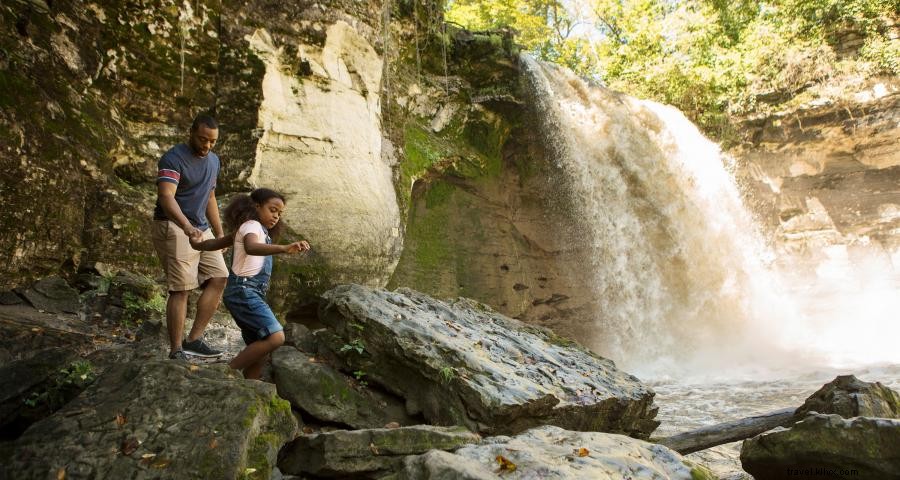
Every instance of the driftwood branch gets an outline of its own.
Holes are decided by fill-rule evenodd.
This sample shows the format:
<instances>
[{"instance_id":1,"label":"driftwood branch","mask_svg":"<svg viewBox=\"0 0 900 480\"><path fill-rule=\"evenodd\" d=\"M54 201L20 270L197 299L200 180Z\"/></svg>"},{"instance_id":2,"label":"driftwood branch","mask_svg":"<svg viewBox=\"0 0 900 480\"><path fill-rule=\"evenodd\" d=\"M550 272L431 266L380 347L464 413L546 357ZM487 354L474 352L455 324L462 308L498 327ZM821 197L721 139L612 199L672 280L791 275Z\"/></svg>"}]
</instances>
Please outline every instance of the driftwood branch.
<instances>
[{"instance_id":1,"label":"driftwood branch","mask_svg":"<svg viewBox=\"0 0 900 480\"><path fill-rule=\"evenodd\" d=\"M790 407L765 414L722 423L675 435L657 440L656 443L666 446L684 455L713 447L719 445L749 438L779 426L787 426L795 423L793 416L796 408Z\"/></svg>"}]
</instances>

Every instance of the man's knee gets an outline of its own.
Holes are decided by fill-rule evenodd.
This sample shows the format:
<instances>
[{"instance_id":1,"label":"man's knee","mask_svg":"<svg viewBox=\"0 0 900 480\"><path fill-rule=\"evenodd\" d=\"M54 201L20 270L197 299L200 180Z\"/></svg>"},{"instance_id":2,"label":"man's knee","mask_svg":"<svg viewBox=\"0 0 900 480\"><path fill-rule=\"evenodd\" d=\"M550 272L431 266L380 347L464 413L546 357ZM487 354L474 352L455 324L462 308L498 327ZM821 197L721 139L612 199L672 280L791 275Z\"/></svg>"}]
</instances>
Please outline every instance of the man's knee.
<instances>
[{"instance_id":1,"label":"man's knee","mask_svg":"<svg viewBox=\"0 0 900 480\"><path fill-rule=\"evenodd\" d=\"M183 291L169 291L168 293L170 301L185 301L189 298L190 291L185 290Z\"/></svg>"},{"instance_id":2,"label":"man's knee","mask_svg":"<svg viewBox=\"0 0 900 480\"><path fill-rule=\"evenodd\" d=\"M214 289L221 290L225 288L227 282L227 278L221 277L214 277L210 278L203 283L202 288L207 289L205 288L210 288Z\"/></svg>"}]
</instances>

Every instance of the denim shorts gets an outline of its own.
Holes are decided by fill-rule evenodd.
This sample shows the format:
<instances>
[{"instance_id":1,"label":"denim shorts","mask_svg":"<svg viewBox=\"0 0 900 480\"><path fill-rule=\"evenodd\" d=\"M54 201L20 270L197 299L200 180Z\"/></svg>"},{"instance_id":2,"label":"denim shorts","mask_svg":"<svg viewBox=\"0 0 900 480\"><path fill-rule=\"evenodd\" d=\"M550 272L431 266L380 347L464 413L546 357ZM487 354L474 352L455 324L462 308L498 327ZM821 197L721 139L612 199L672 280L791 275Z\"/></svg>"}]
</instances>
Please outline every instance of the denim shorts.
<instances>
[{"instance_id":1,"label":"denim shorts","mask_svg":"<svg viewBox=\"0 0 900 480\"><path fill-rule=\"evenodd\" d=\"M245 284L229 284L224 292L223 299L226 307L241 330L243 339L247 344L264 339L283 329L266 302L264 292L256 286Z\"/></svg>"}]
</instances>

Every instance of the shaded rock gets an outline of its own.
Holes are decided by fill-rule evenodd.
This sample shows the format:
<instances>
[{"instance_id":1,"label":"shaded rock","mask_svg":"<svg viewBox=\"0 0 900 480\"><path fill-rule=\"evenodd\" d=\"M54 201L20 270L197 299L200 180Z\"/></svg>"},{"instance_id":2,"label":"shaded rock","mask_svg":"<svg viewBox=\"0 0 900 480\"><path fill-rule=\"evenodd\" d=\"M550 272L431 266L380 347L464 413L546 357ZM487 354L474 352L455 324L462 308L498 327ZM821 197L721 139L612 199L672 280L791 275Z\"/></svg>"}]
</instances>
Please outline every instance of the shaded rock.
<instances>
[{"instance_id":1,"label":"shaded rock","mask_svg":"<svg viewBox=\"0 0 900 480\"><path fill-rule=\"evenodd\" d=\"M390 429L378 429L347 431L341 430L310 435L302 435L286 446L280 457L278 467L285 473L300 474L304 473L328 477L343 477L351 475L388 471L398 466L406 455L420 454L433 449L444 450L454 450L464 445L478 442L480 437L462 427L440 427L425 425L419 425Z\"/></svg>"},{"instance_id":2,"label":"shaded rock","mask_svg":"<svg viewBox=\"0 0 900 480\"><path fill-rule=\"evenodd\" d=\"M636 378L617 369L612 361L596 356L574 343L566 341L541 328L526 325L491 311L488 307L466 299L445 303L408 289L391 292L354 285L342 285L324 294L319 318L334 331L334 338L323 337L329 348L354 368L364 369L371 379L407 400L407 410L414 415L419 409L430 423L444 425L462 424L475 431L495 433L515 433L537 425L551 424L575 430L619 432L646 438L658 424L653 418L658 410L651 404L655 393Z\"/></svg>"},{"instance_id":3,"label":"shaded rock","mask_svg":"<svg viewBox=\"0 0 900 480\"><path fill-rule=\"evenodd\" d=\"M256 469L251 478L269 478L278 450L298 429L288 403L277 396L273 385L240 379L224 365L198 366L176 361L151 361L122 364L110 370L77 398L55 414L31 426L13 445L12 456L2 459L1 478L57 478L58 472L63 471L66 479L109 478L242 478L248 468Z\"/></svg>"},{"instance_id":4,"label":"shaded rock","mask_svg":"<svg viewBox=\"0 0 900 480\"><path fill-rule=\"evenodd\" d=\"M777 429L745 441L742 447L740 457L743 469L758 479L796 478L802 475L811 476L857 476L863 478L890 480L900 479L900 420L862 417L844 419L834 414L829 415L812 413L789 429Z\"/></svg>"},{"instance_id":5,"label":"shaded rock","mask_svg":"<svg viewBox=\"0 0 900 480\"><path fill-rule=\"evenodd\" d=\"M571 432L552 425L529 430L514 437L499 436L487 438L480 444L463 447L452 454L437 452L405 459L403 468L397 475L397 479L499 479L554 478L577 479L689 479L698 480L715 478L705 467L694 465L669 448L620 435L592 432Z\"/></svg>"},{"instance_id":6,"label":"shaded rock","mask_svg":"<svg viewBox=\"0 0 900 480\"><path fill-rule=\"evenodd\" d=\"M94 344L101 332L77 316L69 314L53 314L42 312L25 304L0 306L0 358L3 362L29 358L45 348L60 347L77 351L82 353L97 348Z\"/></svg>"},{"instance_id":7,"label":"shaded rock","mask_svg":"<svg viewBox=\"0 0 900 480\"><path fill-rule=\"evenodd\" d=\"M18 295L14 291L4 290L0 292L0 305L15 305L24 303L24 300Z\"/></svg>"},{"instance_id":8,"label":"shaded rock","mask_svg":"<svg viewBox=\"0 0 900 480\"><path fill-rule=\"evenodd\" d=\"M0 432L3 432L0 438L7 439L15 438L24 431L27 426L49 414L53 410L51 402L39 402L37 396L32 406L25 403L33 395L48 394L57 385L51 385L57 373L76 358L76 354L70 350L59 348L50 348L35 353L32 357L3 365L0 369L0 384L3 388L0 392ZM69 401L79 391L71 392L55 391L54 396L58 395L61 400Z\"/></svg>"},{"instance_id":9,"label":"shaded rock","mask_svg":"<svg viewBox=\"0 0 900 480\"><path fill-rule=\"evenodd\" d=\"M63 312L70 313L77 313L80 309L79 295L76 289L69 286L64 279L54 276L50 276L42 279L36 282L30 287L19 292L31 305L38 309L53 313Z\"/></svg>"},{"instance_id":10,"label":"shaded rock","mask_svg":"<svg viewBox=\"0 0 900 480\"><path fill-rule=\"evenodd\" d=\"M363 386L328 365L294 348L285 347L279 349L274 353L272 362L275 380L279 395L309 414L322 421L342 423L355 428L380 428L393 421L403 425L411 425L417 422L407 414L402 400Z\"/></svg>"},{"instance_id":11,"label":"shaded rock","mask_svg":"<svg viewBox=\"0 0 900 480\"><path fill-rule=\"evenodd\" d=\"M878 382L873 383L861 381L851 374L837 377L809 397L795 413L795 418L800 419L806 417L807 413L814 412L825 414L836 414L846 418L861 416L891 418L900 418L900 394Z\"/></svg>"}]
</instances>

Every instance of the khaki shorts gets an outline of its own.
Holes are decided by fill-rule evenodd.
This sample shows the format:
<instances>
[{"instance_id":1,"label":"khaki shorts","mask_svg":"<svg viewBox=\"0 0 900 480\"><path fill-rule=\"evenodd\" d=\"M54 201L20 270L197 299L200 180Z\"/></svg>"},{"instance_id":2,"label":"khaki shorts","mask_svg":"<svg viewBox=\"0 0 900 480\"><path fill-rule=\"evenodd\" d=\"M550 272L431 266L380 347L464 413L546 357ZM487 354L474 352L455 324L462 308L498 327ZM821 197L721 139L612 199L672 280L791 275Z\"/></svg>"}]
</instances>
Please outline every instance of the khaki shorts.
<instances>
[{"instance_id":1,"label":"khaki shorts","mask_svg":"<svg viewBox=\"0 0 900 480\"><path fill-rule=\"evenodd\" d=\"M152 240L166 274L168 291L183 291L196 289L210 278L228 278L228 271L221 250L201 252L192 248L188 237L178 225L168 220L154 220L152 228ZM208 229L203 232L203 240L214 238L212 231Z\"/></svg>"}]
</instances>

